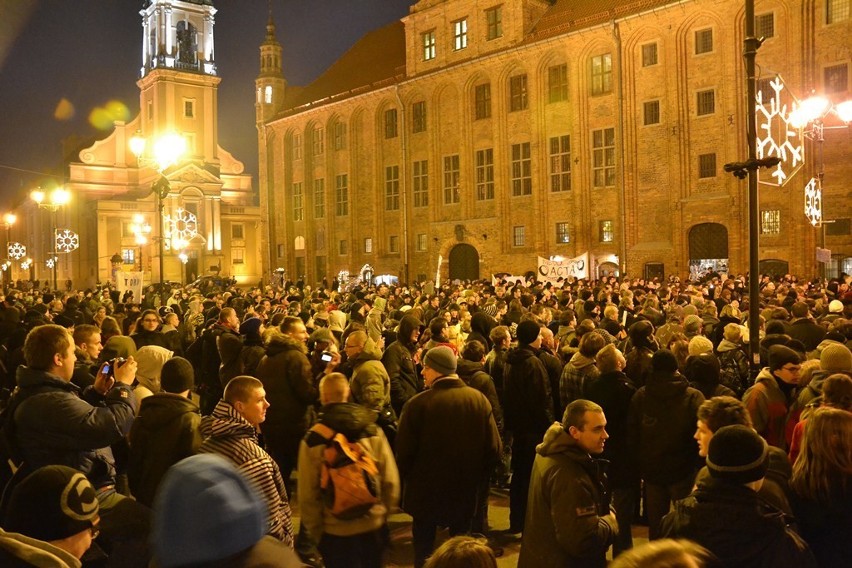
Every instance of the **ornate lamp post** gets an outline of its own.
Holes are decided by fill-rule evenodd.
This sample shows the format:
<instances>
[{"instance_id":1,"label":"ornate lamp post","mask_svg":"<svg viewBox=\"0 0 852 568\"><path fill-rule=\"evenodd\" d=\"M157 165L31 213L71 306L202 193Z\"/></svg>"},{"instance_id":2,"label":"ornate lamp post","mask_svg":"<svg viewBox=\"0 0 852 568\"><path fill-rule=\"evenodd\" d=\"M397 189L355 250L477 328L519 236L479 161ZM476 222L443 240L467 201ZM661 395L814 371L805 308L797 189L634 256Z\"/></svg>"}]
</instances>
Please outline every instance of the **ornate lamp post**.
<instances>
[{"instance_id":1,"label":"ornate lamp post","mask_svg":"<svg viewBox=\"0 0 852 568\"><path fill-rule=\"evenodd\" d=\"M131 152L136 156L140 165L152 165L160 175L152 185L152 191L156 196L157 200L158 218L159 272L161 305L166 301L164 278L164 200L169 194L171 190L170 182L163 172L170 167L177 163L186 151L186 142L183 137L175 133L168 133L156 139L152 146L152 150L149 156L145 156L147 141L139 131L130 141Z\"/></svg>"},{"instance_id":2,"label":"ornate lamp post","mask_svg":"<svg viewBox=\"0 0 852 568\"><path fill-rule=\"evenodd\" d=\"M57 242L58 238L57 231L57 212L59 208L67 204L70 200L70 192L66 190L62 187L58 187L50 192L48 196L43 190L38 189L31 192L30 196L40 209L45 209L51 212L52 232L52 243L51 250L47 252L49 256L46 260L48 267L52 268L53 274L53 290L57 291Z\"/></svg>"}]
</instances>

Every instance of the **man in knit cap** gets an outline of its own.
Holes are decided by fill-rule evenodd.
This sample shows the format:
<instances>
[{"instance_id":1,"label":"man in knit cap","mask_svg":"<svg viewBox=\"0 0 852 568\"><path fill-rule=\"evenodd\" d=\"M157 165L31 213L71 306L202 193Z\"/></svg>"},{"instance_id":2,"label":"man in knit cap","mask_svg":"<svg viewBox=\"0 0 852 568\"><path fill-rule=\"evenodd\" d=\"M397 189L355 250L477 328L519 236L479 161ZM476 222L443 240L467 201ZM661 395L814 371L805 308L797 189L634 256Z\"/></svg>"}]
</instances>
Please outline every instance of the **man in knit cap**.
<instances>
[{"instance_id":1,"label":"man in knit cap","mask_svg":"<svg viewBox=\"0 0 852 568\"><path fill-rule=\"evenodd\" d=\"M684 538L694 541L711 551L725 567L815 567L816 563L806 544L787 524L783 513L757 497L769 465L768 445L754 430L744 425L732 425L720 428L714 433L707 451L707 467L711 477L699 482L691 496L676 503L674 510L663 519L662 537Z\"/></svg>"},{"instance_id":2,"label":"man in knit cap","mask_svg":"<svg viewBox=\"0 0 852 568\"><path fill-rule=\"evenodd\" d=\"M167 470L177 462L196 453L201 443L200 426L201 417L198 405L188 397L194 386L194 371L192 365L185 358L175 357L166 361L162 367L160 382L162 391L146 398L141 402L139 412L130 432L130 453L128 471L130 489L137 501L151 507L158 487Z\"/></svg>"},{"instance_id":3,"label":"man in knit cap","mask_svg":"<svg viewBox=\"0 0 852 568\"><path fill-rule=\"evenodd\" d=\"M501 450L500 437L490 404L483 394L465 384L456 373L456 356L448 347L438 346L429 350L424 358L422 372L427 390L411 398L403 408L396 440L397 463L404 488L403 509L413 517L412 529L416 568L421 568L433 550L437 527L447 526L452 536L469 533L476 509L478 487L488 478Z\"/></svg>"},{"instance_id":4,"label":"man in knit cap","mask_svg":"<svg viewBox=\"0 0 852 568\"><path fill-rule=\"evenodd\" d=\"M510 490L510 525L507 532L515 534L523 531L530 477L535 456L535 449L554 420L552 396L548 373L538 354L541 342L540 324L529 319L517 325L518 346L508 353L504 370L504 413L505 427L513 435L512 450L512 476Z\"/></svg>"},{"instance_id":5,"label":"man in knit cap","mask_svg":"<svg viewBox=\"0 0 852 568\"><path fill-rule=\"evenodd\" d=\"M801 367L801 359L797 352L783 345L773 345L768 350L769 366L762 369L755 380L755 384L747 390L743 396L743 401L749 412L755 430L771 445L786 450L785 430L791 394L798 383Z\"/></svg>"},{"instance_id":6,"label":"man in knit cap","mask_svg":"<svg viewBox=\"0 0 852 568\"><path fill-rule=\"evenodd\" d=\"M79 560L90 547L100 531L99 505L94 488L84 475L75 469L59 465L41 467L21 481L11 492L0 532L0 566L41 566L77 568L81 565Z\"/></svg>"}]
</instances>

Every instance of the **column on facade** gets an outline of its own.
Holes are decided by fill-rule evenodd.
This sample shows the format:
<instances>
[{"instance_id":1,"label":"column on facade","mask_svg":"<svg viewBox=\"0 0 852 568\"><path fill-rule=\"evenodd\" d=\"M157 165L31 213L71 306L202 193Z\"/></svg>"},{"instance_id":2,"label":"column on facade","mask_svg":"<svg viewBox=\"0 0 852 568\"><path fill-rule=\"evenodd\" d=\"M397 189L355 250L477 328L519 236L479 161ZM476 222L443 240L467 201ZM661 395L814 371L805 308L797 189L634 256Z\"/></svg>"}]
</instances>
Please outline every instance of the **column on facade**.
<instances>
[{"instance_id":1,"label":"column on facade","mask_svg":"<svg viewBox=\"0 0 852 568\"><path fill-rule=\"evenodd\" d=\"M212 200L213 210L213 217L212 219L214 243L213 249L216 251L222 251L221 218L221 198L217 197Z\"/></svg>"},{"instance_id":2,"label":"column on facade","mask_svg":"<svg viewBox=\"0 0 852 568\"><path fill-rule=\"evenodd\" d=\"M206 199L203 201L204 211L204 224L206 231L206 242L208 251L212 251L214 244L213 219L213 210L212 199Z\"/></svg>"}]
</instances>

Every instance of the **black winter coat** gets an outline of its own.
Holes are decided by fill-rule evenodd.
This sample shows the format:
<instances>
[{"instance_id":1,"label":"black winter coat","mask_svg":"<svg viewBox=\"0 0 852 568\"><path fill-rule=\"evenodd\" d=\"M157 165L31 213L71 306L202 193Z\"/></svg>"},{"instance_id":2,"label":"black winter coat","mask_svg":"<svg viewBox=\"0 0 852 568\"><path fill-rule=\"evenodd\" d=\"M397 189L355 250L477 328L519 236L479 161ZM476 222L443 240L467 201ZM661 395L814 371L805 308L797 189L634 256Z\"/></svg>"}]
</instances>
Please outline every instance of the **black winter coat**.
<instances>
[{"instance_id":1,"label":"black winter coat","mask_svg":"<svg viewBox=\"0 0 852 568\"><path fill-rule=\"evenodd\" d=\"M514 434L516 438L522 438L535 443L541 440L545 432L554 421L553 408L549 378L546 369L534 349L528 346L522 346L509 351L504 372L504 415L506 428Z\"/></svg>"}]
</instances>

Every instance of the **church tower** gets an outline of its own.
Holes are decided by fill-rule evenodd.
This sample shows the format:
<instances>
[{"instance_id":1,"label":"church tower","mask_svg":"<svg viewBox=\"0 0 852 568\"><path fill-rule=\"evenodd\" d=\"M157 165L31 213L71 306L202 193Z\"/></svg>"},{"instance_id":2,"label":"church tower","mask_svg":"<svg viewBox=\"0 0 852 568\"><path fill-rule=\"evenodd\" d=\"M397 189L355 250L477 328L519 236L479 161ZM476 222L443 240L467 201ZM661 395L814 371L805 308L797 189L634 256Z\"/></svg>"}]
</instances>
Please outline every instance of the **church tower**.
<instances>
[{"instance_id":1,"label":"church tower","mask_svg":"<svg viewBox=\"0 0 852 568\"><path fill-rule=\"evenodd\" d=\"M140 89L140 129L146 137L156 137L167 131L181 132L187 142L187 158L201 162L216 169L219 163L217 126L218 122L217 88L221 79L217 76L213 34L215 9L212 0L146 0L141 11L143 32L141 77L137 83Z\"/></svg>"},{"instance_id":2,"label":"church tower","mask_svg":"<svg viewBox=\"0 0 852 568\"><path fill-rule=\"evenodd\" d=\"M270 5L268 22L266 28L266 37L260 48L260 72L256 80L256 123L261 124L273 118L283 105L286 86L286 82L282 70L282 48L276 37L276 30Z\"/></svg>"}]
</instances>

